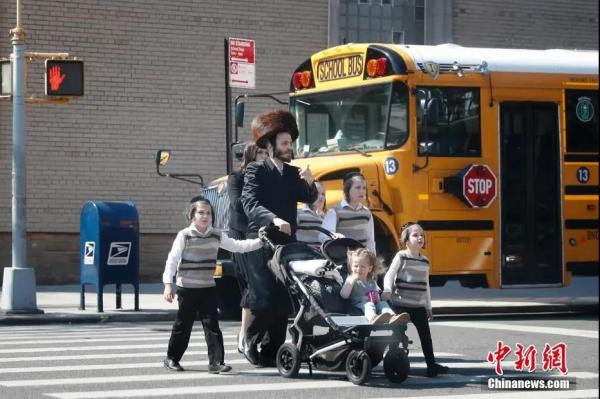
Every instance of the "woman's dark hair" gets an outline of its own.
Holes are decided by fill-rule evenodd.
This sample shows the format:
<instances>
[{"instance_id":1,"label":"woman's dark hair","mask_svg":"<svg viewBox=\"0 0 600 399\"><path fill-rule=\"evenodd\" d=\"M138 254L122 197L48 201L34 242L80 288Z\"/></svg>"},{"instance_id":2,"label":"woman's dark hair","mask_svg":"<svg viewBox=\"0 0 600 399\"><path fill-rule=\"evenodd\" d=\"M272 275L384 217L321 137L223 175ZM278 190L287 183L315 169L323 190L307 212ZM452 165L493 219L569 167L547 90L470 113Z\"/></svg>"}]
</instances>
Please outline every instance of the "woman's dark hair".
<instances>
[{"instance_id":1,"label":"woman's dark hair","mask_svg":"<svg viewBox=\"0 0 600 399\"><path fill-rule=\"evenodd\" d=\"M197 210L198 205L202 204L209 205L211 212L211 216L212 226L214 226L215 220L215 216L214 209L212 205L209 200L202 196L197 196L192 199L192 201L186 209L185 216L188 223L191 223Z\"/></svg>"},{"instance_id":2,"label":"woman's dark hair","mask_svg":"<svg viewBox=\"0 0 600 399\"><path fill-rule=\"evenodd\" d=\"M324 186L322 182L315 180L314 183L318 190L319 186L323 188L324 188ZM316 201L315 199L315 201L310 204L309 203L309 208L314 211L313 206ZM326 197L324 200L323 209L327 208L326 207Z\"/></svg>"},{"instance_id":3,"label":"woman's dark hair","mask_svg":"<svg viewBox=\"0 0 600 399\"><path fill-rule=\"evenodd\" d=\"M244 173L248 164L255 161L259 148L254 142L250 142L245 146L243 156L243 162L240 168L241 172Z\"/></svg>"},{"instance_id":4,"label":"woman's dark hair","mask_svg":"<svg viewBox=\"0 0 600 399\"><path fill-rule=\"evenodd\" d=\"M343 188L344 196L347 201L349 200L349 193L353 185L355 177L356 178L360 178L364 181L366 180L364 176L359 172L349 172L344 176L343 183Z\"/></svg>"}]
</instances>

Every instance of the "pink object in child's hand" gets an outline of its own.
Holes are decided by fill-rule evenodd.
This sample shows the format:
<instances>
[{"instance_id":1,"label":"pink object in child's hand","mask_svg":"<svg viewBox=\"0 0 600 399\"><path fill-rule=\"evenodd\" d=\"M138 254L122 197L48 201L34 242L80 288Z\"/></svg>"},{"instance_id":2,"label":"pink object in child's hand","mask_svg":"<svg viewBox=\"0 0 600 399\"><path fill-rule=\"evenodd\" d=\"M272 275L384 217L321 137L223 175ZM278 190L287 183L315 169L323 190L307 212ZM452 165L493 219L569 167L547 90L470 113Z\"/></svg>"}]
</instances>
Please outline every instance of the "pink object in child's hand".
<instances>
[{"instance_id":1,"label":"pink object in child's hand","mask_svg":"<svg viewBox=\"0 0 600 399\"><path fill-rule=\"evenodd\" d=\"M378 298L378 294L376 291L372 290L368 292L368 297L370 302L375 303L377 302Z\"/></svg>"}]
</instances>

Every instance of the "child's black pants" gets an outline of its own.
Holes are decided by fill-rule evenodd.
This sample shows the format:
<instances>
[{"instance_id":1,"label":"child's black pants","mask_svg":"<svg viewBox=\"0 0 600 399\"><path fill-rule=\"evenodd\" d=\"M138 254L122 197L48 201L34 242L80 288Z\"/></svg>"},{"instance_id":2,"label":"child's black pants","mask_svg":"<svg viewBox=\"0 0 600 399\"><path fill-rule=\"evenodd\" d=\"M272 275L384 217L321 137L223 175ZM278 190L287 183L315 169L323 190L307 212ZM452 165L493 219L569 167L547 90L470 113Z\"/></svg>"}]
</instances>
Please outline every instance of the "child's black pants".
<instances>
[{"instance_id":1,"label":"child's black pants","mask_svg":"<svg viewBox=\"0 0 600 399\"><path fill-rule=\"evenodd\" d=\"M425 307L405 307L392 305L394 311L397 313L407 312L410 316L412 322L416 328L418 333L422 349L427 366L432 366L435 364L435 360L429 324L427 317L427 313Z\"/></svg>"},{"instance_id":2,"label":"child's black pants","mask_svg":"<svg viewBox=\"0 0 600 399\"><path fill-rule=\"evenodd\" d=\"M167 357L179 362L184 353L187 348L189 341L196 314L200 316L203 327L208 352L209 362L212 365L223 363L224 359L224 350L222 333L219 327L217 307L216 287L200 288L188 288L178 287L177 292L179 309L172 330L167 352Z\"/></svg>"}]
</instances>

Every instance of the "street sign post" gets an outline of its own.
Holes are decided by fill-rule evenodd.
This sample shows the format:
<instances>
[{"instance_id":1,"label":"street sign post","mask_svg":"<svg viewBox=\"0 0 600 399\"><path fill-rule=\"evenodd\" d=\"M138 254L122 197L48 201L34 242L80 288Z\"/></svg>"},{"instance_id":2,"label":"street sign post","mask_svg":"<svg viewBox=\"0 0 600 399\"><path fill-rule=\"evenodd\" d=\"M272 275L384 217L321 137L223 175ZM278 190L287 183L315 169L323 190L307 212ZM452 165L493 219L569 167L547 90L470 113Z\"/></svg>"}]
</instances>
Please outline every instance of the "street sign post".
<instances>
[{"instance_id":1,"label":"street sign post","mask_svg":"<svg viewBox=\"0 0 600 399\"><path fill-rule=\"evenodd\" d=\"M236 38L229 38L229 55L228 59L229 73L229 82L231 87L247 89L255 89L255 40Z\"/></svg>"}]
</instances>

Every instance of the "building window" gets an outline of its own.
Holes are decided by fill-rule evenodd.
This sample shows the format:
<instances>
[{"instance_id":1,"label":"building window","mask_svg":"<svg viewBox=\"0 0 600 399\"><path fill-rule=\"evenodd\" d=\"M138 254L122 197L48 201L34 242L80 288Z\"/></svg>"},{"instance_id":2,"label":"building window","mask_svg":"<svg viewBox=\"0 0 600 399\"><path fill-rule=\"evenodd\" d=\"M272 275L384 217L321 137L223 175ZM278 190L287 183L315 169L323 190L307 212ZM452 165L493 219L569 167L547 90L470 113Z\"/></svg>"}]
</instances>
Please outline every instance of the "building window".
<instances>
[{"instance_id":1,"label":"building window","mask_svg":"<svg viewBox=\"0 0 600 399\"><path fill-rule=\"evenodd\" d=\"M382 6L385 5L392 5L392 0L381 0L381 4Z\"/></svg>"},{"instance_id":2,"label":"building window","mask_svg":"<svg viewBox=\"0 0 600 399\"><path fill-rule=\"evenodd\" d=\"M358 0L358 4L371 4L371 1L369 0Z\"/></svg>"},{"instance_id":3,"label":"building window","mask_svg":"<svg viewBox=\"0 0 600 399\"><path fill-rule=\"evenodd\" d=\"M396 31L392 30L392 42L395 44L404 44L404 31Z\"/></svg>"}]
</instances>

